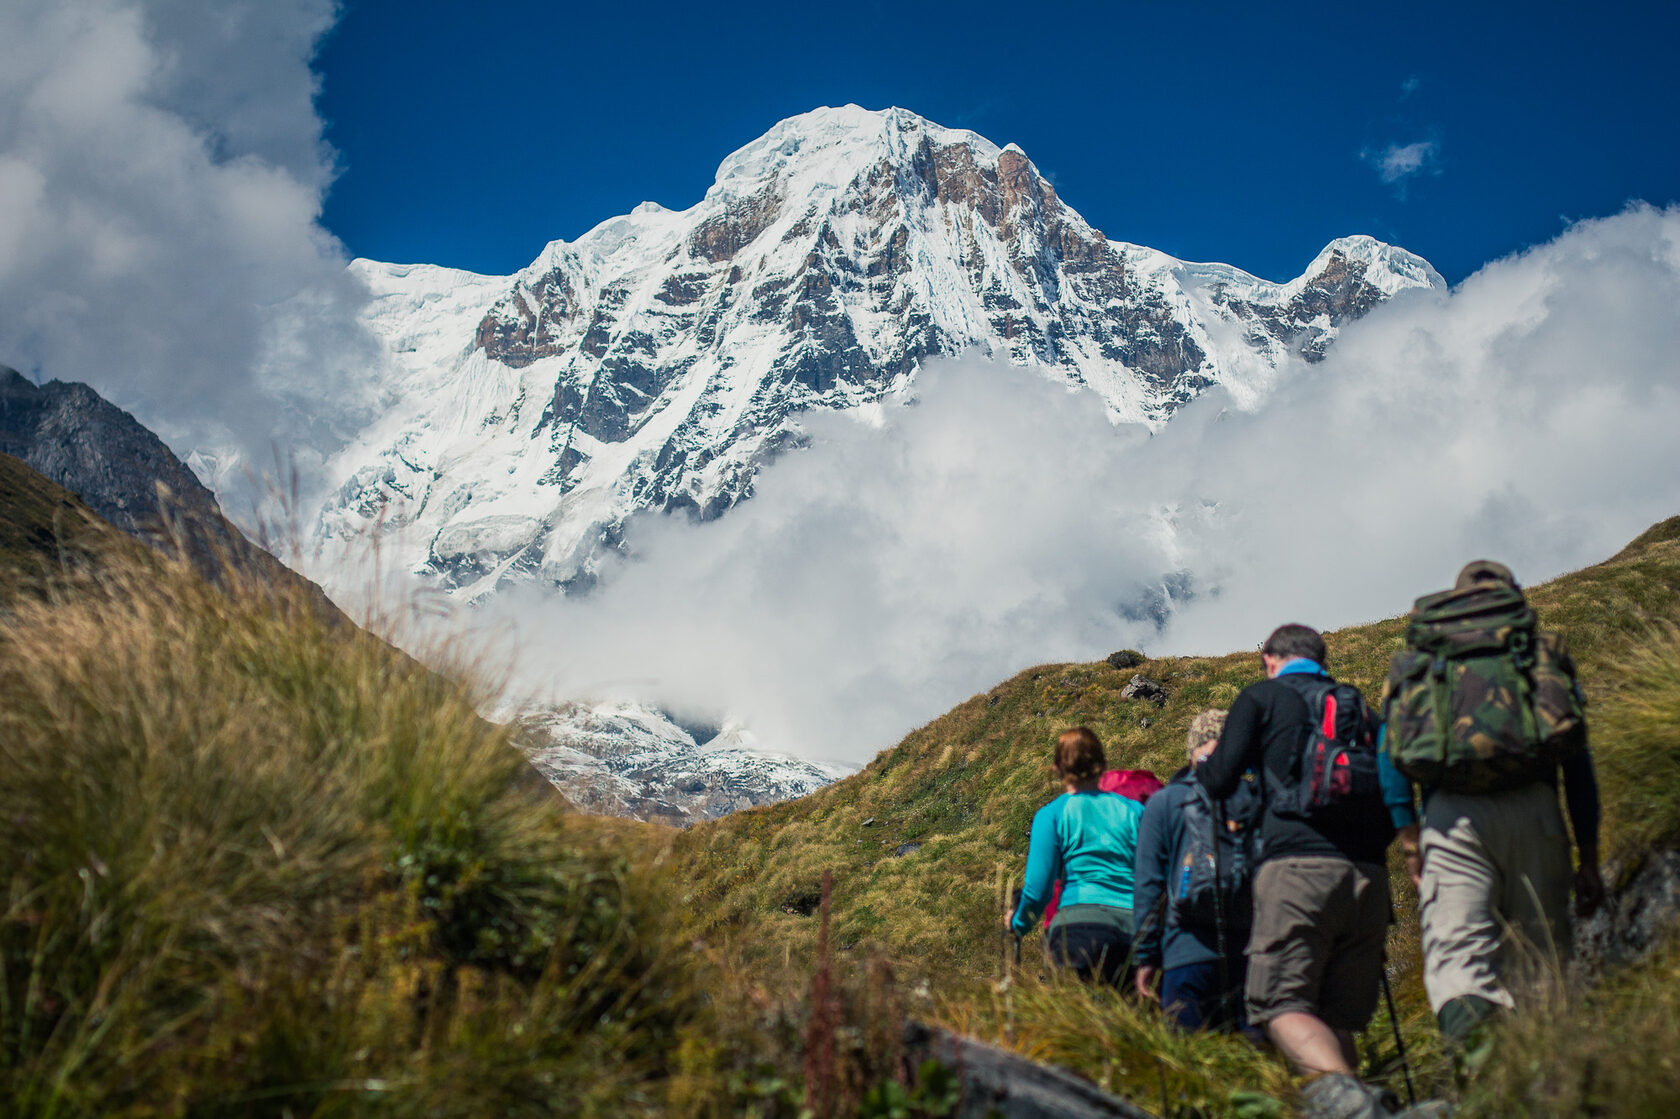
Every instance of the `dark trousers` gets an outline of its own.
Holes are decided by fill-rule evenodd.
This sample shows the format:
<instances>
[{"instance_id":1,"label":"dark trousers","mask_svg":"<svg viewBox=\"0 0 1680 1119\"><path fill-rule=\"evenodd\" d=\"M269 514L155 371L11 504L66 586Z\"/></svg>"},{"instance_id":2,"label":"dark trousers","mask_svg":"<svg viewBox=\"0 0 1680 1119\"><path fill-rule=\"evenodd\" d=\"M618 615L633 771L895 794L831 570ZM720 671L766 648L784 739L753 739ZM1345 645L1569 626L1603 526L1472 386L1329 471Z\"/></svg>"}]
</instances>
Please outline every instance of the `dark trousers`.
<instances>
[{"instance_id":1,"label":"dark trousers","mask_svg":"<svg viewBox=\"0 0 1680 1119\"><path fill-rule=\"evenodd\" d=\"M1082 923L1069 923L1053 927L1047 932L1047 950L1051 963L1056 966L1075 970L1080 979L1087 981L1098 979L1125 991L1132 971L1132 936L1110 924Z\"/></svg>"},{"instance_id":2,"label":"dark trousers","mask_svg":"<svg viewBox=\"0 0 1680 1119\"><path fill-rule=\"evenodd\" d=\"M1217 960L1209 960L1168 969L1162 973L1161 1002L1167 1017L1187 1032L1202 1029L1247 1032L1243 1001L1243 991L1246 974L1246 958L1239 949L1228 957L1224 971L1225 983L1221 984L1221 968Z\"/></svg>"}]
</instances>

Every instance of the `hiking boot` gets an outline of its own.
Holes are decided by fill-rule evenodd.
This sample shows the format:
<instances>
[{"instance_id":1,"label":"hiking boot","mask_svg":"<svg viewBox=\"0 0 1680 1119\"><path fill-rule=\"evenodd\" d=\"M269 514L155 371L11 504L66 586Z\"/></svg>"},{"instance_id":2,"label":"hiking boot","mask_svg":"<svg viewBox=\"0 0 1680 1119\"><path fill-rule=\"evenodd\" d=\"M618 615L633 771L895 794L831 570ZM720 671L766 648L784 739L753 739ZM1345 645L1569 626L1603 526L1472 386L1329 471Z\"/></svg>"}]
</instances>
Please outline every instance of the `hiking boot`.
<instances>
[{"instance_id":1,"label":"hiking boot","mask_svg":"<svg viewBox=\"0 0 1680 1119\"><path fill-rule=\"evenodd\" d=\"M1392 1119L1393 1112L1383 1106L1375 1092L1349 1074L1329 1073L1318 1076L1304 1085L1300 1093L1302 1119Z\"/></svg>"}]
</instances>

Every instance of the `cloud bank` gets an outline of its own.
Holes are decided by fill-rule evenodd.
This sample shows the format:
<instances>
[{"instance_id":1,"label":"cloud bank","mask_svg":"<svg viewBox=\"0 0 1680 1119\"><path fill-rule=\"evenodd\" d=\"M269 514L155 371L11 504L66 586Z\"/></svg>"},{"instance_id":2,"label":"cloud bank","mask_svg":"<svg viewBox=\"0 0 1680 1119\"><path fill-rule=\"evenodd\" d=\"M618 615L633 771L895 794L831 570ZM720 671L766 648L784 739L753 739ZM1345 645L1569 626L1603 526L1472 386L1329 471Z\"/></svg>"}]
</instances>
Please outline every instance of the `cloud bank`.
<instances>
[{"instance_id":1,"label":"cloud bank","mask_svg":"<svg viewBox=\"0 0 1680 1119\"><path fill-rule=\"evenodd\" d=\"M810 416L811 446L764 469L754 498L708 525L650 515L630 526L632 557L586 598L506 601L496 619L521 635L521 687L532 693L650 700L700 722L744 721L770 745L813 757L860 761L954 703L1036 662L1092 659L1129 644L1158 653L1218 653L1257 645L1274 625L1293 619L1326 628L1396 614L1477 555L1503 559L1530 583L1605 557L1649 524L1680 509L1680 211L1643 208L1576 226L1551 243L1484 268L1449 296L1398 300L1348 328L1323 364L1290 369L1277 390L1246 412L1218 390L1193 403L1157 435L1109 425L1094 395L1069 392L1029 370L964 361L929 366L914 400L887 403L868 417Z\"/></svg>"},{"instance_id":2,"label":"cloud bank","mask_svg":"<svg viewBox=\"0 0 1680 1119\"><path fill-rule=\"evenodd\" d=\"M320 393L322 379L347 376L372 352L353 315L362 297L345 270L342 246L318 224L321 202L335 170L313 103L317 85L308 63L337 12L333 0L232 0L207 8L184 0L15 0L0 7L0 361L47 378L85 381L135 413L179 449L230 446L263 461L271 437L324 432L302 402Z\"/></svg>"}]
</instances>

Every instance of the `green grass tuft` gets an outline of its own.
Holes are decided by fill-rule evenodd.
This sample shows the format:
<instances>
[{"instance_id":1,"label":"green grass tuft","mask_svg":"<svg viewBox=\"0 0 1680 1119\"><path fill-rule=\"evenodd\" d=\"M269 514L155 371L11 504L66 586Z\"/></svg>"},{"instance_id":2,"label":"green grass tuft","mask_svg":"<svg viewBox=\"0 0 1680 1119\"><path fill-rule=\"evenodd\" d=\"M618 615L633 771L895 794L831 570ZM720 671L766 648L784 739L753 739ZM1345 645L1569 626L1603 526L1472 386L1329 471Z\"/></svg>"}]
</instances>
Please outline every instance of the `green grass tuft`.
<instances>
[{"instance_id":1,"label":"green grass tuft","mask_svg":"<svg viewBox=\"0 0 1680 1119\"><path fill-rule=\"evenodd\" d=\"M628 848L535 783L504 730L478 718L471 693L363 633L326 621L307 593L235 585L218 591L180 567L115 568L71 595L21 602L0 629L0 803L0 1094L10 1115L550 1114L620 1114L639 1105L653 1111L678 1033L699 1017L702 991L668 921L663 875L635 865Z\"/></svg>"}]
</instances>

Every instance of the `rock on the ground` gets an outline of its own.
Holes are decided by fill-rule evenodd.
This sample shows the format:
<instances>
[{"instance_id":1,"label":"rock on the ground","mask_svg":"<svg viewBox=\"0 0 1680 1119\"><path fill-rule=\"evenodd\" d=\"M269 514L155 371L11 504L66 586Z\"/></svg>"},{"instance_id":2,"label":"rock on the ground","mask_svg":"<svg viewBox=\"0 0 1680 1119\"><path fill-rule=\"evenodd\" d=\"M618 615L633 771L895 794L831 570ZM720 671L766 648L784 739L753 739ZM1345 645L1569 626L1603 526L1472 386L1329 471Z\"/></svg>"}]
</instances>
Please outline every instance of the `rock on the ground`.
<instances>
[{"instance_id":1,"label":"rock on the ground","mask_svg":"<svg viewBox=\"0 0 1680 1119\"><path fill-rule=\"evenodd\" d=\"M905 1030L906 1054L913 1067L932 1057L960 1076L963 1091L955 1119L1155 1119L1150 1113L1109 1094L1068 1071L1042 1065L1007 1050L912 1021Z\"/></svg>"},{"instance_id":2,"label":"rock on the ground","mask_svg":"<svg viewBox=\"0 0 1680 1119\"><path fill-rule=\"evenodd\" d=\"M1665 850L1645 853L1630 863L1607 868L1606 881L1609 888L1606 902L1593 917L1576 925L1577 971L1584 978L1593 978L1605 969L1634 964L1671 934L1680 923L1680 851Z\"/></svg>"},{"instance_id":3,"label":"rock on the ground","mask_svg":"<svg viewBox=\"0 0 1680 1119\"><path fill-rule=\"evenodd\" d=\"M1129 682L1121 691L1121 699L1142 699L1163 707L1168 700L1168 692L1162 685L1140 674L1133 676Z\"/></svg>"}]
</instances>

